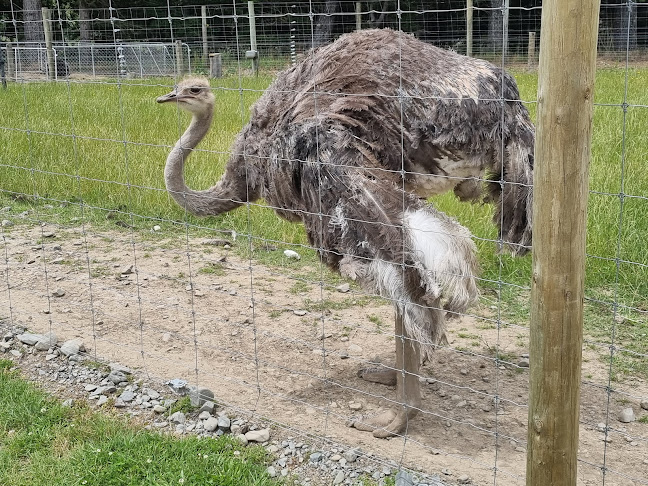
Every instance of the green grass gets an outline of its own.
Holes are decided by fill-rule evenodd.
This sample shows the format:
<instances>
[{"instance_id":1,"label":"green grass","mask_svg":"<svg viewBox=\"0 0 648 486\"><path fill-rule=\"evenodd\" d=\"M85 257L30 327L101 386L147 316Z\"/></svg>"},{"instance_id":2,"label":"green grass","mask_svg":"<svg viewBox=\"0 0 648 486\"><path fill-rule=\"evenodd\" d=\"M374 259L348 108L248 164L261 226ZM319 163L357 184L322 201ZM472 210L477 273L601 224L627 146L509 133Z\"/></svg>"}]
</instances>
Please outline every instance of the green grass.
<instances>
[{"instance_id":1,"label":"green grass","mask_svg":"<svg viewBox=\"0 0 648 486\"><path fill-rule=\"evenodd\" d=\"M323 276L329 285L340 280L328 272L320 273L315 252L299 246L307 243L302 226L281 220L260 202L214 218L199 219L185 214L165 193L162 168L169 148L188 124L188 116L169 106L158 106L154 99L171 88L167 78L142 81L95 83L88 82L11 84L0 96L3 105L15 108L4 111L2 123L3 157L0 163L0 206L13 205L15 213L30 207L37 209L35 219L77 225L82 221L123 231L139 231L139 237L159 241L173 233L179 237L208 235L213 230L232 229L240 233L233 250L261 262L282 267L285 272L307 281L317 281ZM621 106L595 106L594 125L589 197L586 275L586 296L639 309L645 313L635 316L645 328L648 306L648 254L645 243L648 227L648 186L645 163L648 158L647 108L629 106L625 114ZM468 227L477 237L485 300L500 306L503 317L515 323L528 321L528 294L514 286L528 287L531 273L530 257L497 256L495 244L480 239L496 239L491 206L460 203L451 193L433 199L433 203ZM271 81L269 76L239 79L233 76L213 81L217 99L215 125L187 165L187 184L198 189L210 186L221 176L232 141L248 117L249 108ZM599 104L618 105L622 103L627 73L622 69L602 69L597 72L595 100ZM629 69L627 104L648 105L648 69ZM522 98L535 118L537 74L521 72L516 74ZM267 239L281 249L289 247L301 253L301 261L287 260L281 251L266 251L259 248ZM598 309L600 320L613 321L610 305ZM12 194L38 196L42 199L11 201ZM586 323L588 331L598 336L600 325ZM149 232L154 223L163 226L160 234ZM317 268L302 273L304 266ZM57 207L48 210L44 204L52 204ZM619 193L639 197L619 197ZM109 210L114 217L106 220ZM296 286L294 292L306 291Z\"/></svg>"},{"instance_id":2,"label":"green grass","mask_svg":"<svg viewBox=\"0 0 648 486\"><path fill-rule=\"evenodd\" d=\"M265 469L266 452L261 446L244 447L231 438L223 437L216 440L191 437L180 439L131 426L125 420L96 413L84 407L66 408L10 370L13 363L7 360L0 360L0 484L16 486L55 486L100 485L105 486L184 485L204 485L235 486L246 485L269 486L281 484L267 476Z\"/></svg>"}]
</instances>

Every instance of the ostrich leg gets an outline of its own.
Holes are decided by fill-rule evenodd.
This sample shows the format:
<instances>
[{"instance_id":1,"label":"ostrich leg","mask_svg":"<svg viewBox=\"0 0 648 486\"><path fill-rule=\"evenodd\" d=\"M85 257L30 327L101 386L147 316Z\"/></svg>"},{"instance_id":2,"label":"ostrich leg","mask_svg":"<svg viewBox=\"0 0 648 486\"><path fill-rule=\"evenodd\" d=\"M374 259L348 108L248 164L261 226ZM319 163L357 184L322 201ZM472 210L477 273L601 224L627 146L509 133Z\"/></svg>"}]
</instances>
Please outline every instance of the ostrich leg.
<instances>
[{"instance_id":1,"label":"ostrich leg","mask_svg":"<svg viewBox=\"0 0 648 486\"><path fill-rule=\"evenodd\" d=\"M354 423L354 427L359 430L372 432L376 438L387 438L405 432L409 420L416 416L421 405L421 397L419 379L420 353L419 344L408 337L403 322L403 317L401 311L397 309L395 321L396 351L396 395L396 399L401 405L395 405L391 408L372 418Z\"/></svg>"}]
</instances>

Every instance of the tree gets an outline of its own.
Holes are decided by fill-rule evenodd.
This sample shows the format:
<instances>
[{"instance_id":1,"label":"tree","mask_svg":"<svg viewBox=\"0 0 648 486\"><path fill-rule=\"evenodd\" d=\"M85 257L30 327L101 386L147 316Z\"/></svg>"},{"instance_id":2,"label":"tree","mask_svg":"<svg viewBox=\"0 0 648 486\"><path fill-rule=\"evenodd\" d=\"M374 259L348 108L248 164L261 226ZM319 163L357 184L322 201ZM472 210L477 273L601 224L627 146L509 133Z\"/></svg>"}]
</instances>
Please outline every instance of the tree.
<instances>
[{"instance_id":1,"label":"tree","mask_svg":"<svg viewBox=\"0 0 648 486\"><path fill-rule=\"evenodd\" d=\"M42 5L41 0L23 0L24 41L31 42L44 43L44 35L42 13Z\"/></svg>"},{"instance_id":2,"label":"tree","mask_svg":"<svg viewBox=\"0 0 648 486\"><path fill-rule=\"evenodd\" d=\"M504 12L502 8L503 4L503 0L489 0L489 8L491 8L488 25L488 46L495 51L502 51L504 32Z\"/></svg>"},{"instance_id":3,"label":"tree","mask_svg":"<svg viewBox=\"0 0 648 486\"><path fill-rule=\"evenodd\" d=\"M330 0L327 0L325 4L324 11L322 14L317 15L317 19L314 31L314 46L318 46L329 43L333 38L334 19L335 19L333 14L337 13L339 6L339 2Z\"/></svg>"}]
</instances>

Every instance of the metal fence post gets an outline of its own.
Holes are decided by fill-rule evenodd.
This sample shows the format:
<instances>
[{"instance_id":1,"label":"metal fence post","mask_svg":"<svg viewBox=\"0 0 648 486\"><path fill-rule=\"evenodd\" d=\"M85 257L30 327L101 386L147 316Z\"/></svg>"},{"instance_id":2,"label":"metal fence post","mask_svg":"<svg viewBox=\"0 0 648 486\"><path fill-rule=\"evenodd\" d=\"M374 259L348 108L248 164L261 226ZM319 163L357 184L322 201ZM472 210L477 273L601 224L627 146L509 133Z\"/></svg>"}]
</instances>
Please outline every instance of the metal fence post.
<instances>
[{"instance_id":1,"label":"metal fence post","mask_svg":"<svg viewBox=\"0 0 648 486\"><path fill-rule=\"evenodd\" d=\"M586 217L593 108L593 96L600 0L546 0L543 5L538 90L537 135L535 149L534 180L530 347L530 380L526 485L531 486L576 486L579 431L579 414L582 350Z\"/></svg>"},{"instance_id":2,"label":"metal fence post","mask_svg":"<svg viewBox=\"0 0 648 486\"><path fill-rule=\"evenodd\" d=\"M254 1L248 1L249 24L250 30L250 38L251 50L246 53L246 57L252 58L252 67L254 75L258 75L258 68L259 58L257 46L256 31L255 15L254 6Z\"/></svg>"}]
</instances>

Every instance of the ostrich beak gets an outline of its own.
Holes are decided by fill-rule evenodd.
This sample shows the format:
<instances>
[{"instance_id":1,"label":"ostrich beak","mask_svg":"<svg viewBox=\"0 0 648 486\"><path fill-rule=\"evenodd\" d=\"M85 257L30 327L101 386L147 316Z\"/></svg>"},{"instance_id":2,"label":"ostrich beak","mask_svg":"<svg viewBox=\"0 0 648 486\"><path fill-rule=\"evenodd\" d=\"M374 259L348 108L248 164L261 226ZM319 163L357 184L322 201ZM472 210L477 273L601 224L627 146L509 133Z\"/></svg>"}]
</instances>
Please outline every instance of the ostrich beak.
<instances>
[{"instance_id":1,"label":"ostrich beak","mask_svg":"<svg viewBox=\"0 0 648 486\"><path fill-rule=\"evenodd\" d=\"M173 101L177 101L178 99L177 93L174 91L159 97L155 100L159 103L163 103Z\"/></svg>"}]
</instances>

